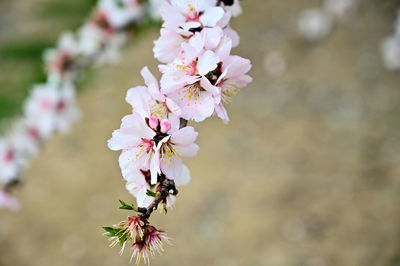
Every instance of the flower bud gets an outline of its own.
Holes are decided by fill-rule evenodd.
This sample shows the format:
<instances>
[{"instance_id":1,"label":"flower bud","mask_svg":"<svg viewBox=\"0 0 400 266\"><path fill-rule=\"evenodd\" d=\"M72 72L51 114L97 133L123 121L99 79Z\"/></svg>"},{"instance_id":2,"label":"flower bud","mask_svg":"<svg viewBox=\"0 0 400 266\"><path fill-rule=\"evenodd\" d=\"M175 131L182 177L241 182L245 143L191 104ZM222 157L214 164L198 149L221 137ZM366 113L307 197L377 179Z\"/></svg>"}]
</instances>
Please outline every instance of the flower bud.
<instances>
[{"instance_id":1,"label":"flower bud","mask_svg":"<svg viewBox=\"0 0 400 266\"><path fill-rule=\"evenodd\" d=\"M171 127L171 122L170 124L169 120L165 119L163 120L162 120L160 124L162 134L163 133L167 133L170 129Z\"/></svg>"},{"instance_id":2,"label":"flower bud","mask_svg":"<svg viewBox=\"0 0 400 266\"><path fill-rule=\"evenodd\" d=\"M157 129L158 125L158 120L155 116L151 115L153 116L150 116L149 121L149 126L153 129Z\"/></svg>"}]
</instances>

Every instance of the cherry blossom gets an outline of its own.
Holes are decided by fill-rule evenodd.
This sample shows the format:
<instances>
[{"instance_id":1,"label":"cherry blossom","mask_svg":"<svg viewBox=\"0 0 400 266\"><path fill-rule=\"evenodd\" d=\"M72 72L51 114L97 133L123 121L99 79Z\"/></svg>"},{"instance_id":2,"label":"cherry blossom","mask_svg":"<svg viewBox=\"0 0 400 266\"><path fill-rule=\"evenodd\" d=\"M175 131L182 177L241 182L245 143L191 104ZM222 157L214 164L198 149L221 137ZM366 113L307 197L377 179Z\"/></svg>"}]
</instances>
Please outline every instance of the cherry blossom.
<instances>
[{"instance_id":1,"label":"cherry blossom","mask_svg":"<svg viewBox=\"0 0 400 266\"><path fill-rule=\"evenodd\" d=\"M215 6L215 0L204 0L200 1L196 0L171 0L169 4L168 1L163 2L162 6L160 8L160 12L161 16L164 21L164 26L175 29L179 29L187 33L190 29L194 29L202 27L212 27L216 26L218 22L224 15L224 11L221 7Z\"/></svg>"},{"instance_id":2,"label":"cherry blossom","mask_svg":"<svg viewBox=\"0 0 400 266\"><path fill-rule=\"evenodd\" d=\"M129 89L126 96L126 100L132 107L134 112L139 112L143 116L149 117L154 116L160 120L164 119L168 119L174 124L179 124L179 117L181 114L181 110L179 106L171 99L162 94L160 91L159 85L157 80L149 70L147 67L144 67L141 72L143 78L147 87L141 86Z\"/></svg>"},{"instance_id":3,"label":"cherry blossom","mask_svg":"<svg viewBox=\"0 0 400 266\"><path fill-rule=\"evenodd\" d=\"M21 158L18 157L15 148L9 140L5 139L0 139L0 184L6 185L16 180L20 173L20 167L22 163Z\"/></svg>"},{"instance_id":4,"label":"cherry blossom","mask_svg":"<svg viewBox=\"0 0 400 266\"><path fill-rule=\"evenodd\" d=\"M238 0L168 0L160 4L160 13L164 21L159 38L155 41L153 50L155 58L164 63L158 67L162 75L160 81L145 66L141 72L146 86L138 86L128 90L126 100L132 107L132 114L125 116L119 129L114 131L108 145L111 150L121 151L119 162L122 174L126 182L126 188L136 199L137 206L121 202L121 209L131 210L140 214L131 219L143 222L143 226L130 228L127 222L120 223L117 227L105 227L106 235L116 243L120 243L122 252L128 241L132 242L132 256L138 264L142 260L149 264L150 257L163 251L163 243L168 243L169 238L160 230L151 225L148 220L153 212L159 208L165 211L174 204L178 191L175 187L188 184L191 178L189 169L183 164L184 158L194 157L200 148L195 144L198 134L192 126L186 126L191 121L200 122L215 114L225 122L229 121L228 114L223 104L231 102L232 97L253 80L247 73L252 69L250 61L239 56L231 55L231 48L239 44L239 35L228 25L231 17L240 14L242 10Z\"/></svg>"},{"instance_id":5,"label":"cherry blossom","mask_svg":"<svg viewBox=\"0 0 400 266\"><path fill-rule=\"evenodd\" d=\"M179 130L176 126L163 132L157 124L155 128L151 128L145 118L138 113L134 113L123 118L120 130L115 130L112 137L108 143L111 150L122 150L119 161L123 176L129 180L131 174L140 171L146 171L150 170L151 174L150 184L153 185L157 183L157 175L163 172L168 178L173 179L181 177L182 171L182 157L192 157L198 152L198 146L193 142L197 139L197 134L192 127L185 127ZM153 116L150 118L158 119Z\"/></svg>"},{"instance_id":6,"label":"cherry blossom","mask_svg":"<svg viewBox=\"0 0 400 266\"><path fill-rule=\"evenodd\" d=\"M25 106L25 117L29 122L34 124L38 134L42 138L47 138L52 134L59 131L63 132L69 129L71 122L75 121L80 116L76 105L74 87L70 84L65 84L58 88L57 84L51 83L45 83L47 84L38 85L34 87L30 97Z\"/></svg>"},{"instance_id":7,"label":"cherry blossom","mask_svg":"<svg viewBox=\"0 0 400 266\"><path fill-rule=\"evenodd\" d=\"M74 36L71 32L67 32L62 34L59 40L57 48L49 49L45 51L44 55L44 59L46 64L46 68L51 77L58 79L66 78L67 79L71 79L75 73L74 69L72 69L73 65L74 59L78 54L79 50L79 46L77 41Z\"/></svg>"}]
</instances>

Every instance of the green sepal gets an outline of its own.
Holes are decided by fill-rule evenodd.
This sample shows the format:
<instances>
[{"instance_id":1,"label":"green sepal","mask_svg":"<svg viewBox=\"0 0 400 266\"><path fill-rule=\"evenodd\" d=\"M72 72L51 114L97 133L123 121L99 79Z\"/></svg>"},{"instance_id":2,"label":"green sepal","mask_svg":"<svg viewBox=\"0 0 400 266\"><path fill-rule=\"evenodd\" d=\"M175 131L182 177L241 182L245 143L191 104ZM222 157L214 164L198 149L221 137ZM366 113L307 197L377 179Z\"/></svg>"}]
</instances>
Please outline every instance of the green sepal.
<instances>
[{"instance_id":1,"label":"green sepal","mask_svg":"<svg viewBox=\"0 0 400 266\"><path fill-rule=\"evenodd\" d=\"M137 212L137 209L134 204L128 204L121 200L118 201L121 203L121 207L120 205L119 209L128 210L132 210Z\"/></svg>"},{"instance_id":2,"label":"green sepal","mask_svg":"<svg viewBox=\"0 0 400 266\"><path fill-rule=\"evenodd\" d=\"M154 192L150 190L147 190L146 193L147 196L156 197L158 196L157 193Z\"/></svg>"}]
</instances>

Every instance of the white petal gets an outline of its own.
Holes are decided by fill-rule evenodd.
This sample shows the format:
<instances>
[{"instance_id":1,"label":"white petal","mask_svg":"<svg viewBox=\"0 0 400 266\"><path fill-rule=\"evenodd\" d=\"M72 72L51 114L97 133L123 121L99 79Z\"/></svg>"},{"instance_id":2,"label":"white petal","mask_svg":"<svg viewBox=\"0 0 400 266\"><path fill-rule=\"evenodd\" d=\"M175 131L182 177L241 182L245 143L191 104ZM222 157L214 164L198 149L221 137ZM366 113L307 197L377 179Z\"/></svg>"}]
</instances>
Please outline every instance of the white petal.
<instances>
[{"instance_id":1,"label":"white petal","mask_svg":"<svg viewBox=\"0 0 400 266\"><path fill-rule=\"evenodd\" d=\"M181 114L181 110L178 104L173 101L172 99L168 98L166 98L166 104L168 108L171 112L177 116L180 116Z\"/></svg>"},{"instance_id":2,"label":"white petal","mask_svg":"<svg viewBox=\"0 0 400 266\"><path fill-rule=\"evenodd\" d=\"M214 111L214 104L215 106L214 100L210 92L204 92L202 93L201 93L199 102L201 102L201 103L198 107L195 114L194 114L193 118L196 122L200 122L204 120L212 115Z\"/></svg>"},{"instance_id":3,"label":"white petal","mask_svg":"<svg viewBox=\"0 0 400 266\"><path fill-rule=\"evenodd\" d=\"M220 63L220 60L218 56L213 52L209 50L208 50L200 56L197 63L197 68L200 75L205 75L211 71L215 70L219 61Z\"/></svg>"},{"instance_id":4,"label":"white petal","mask_svg":"<svg viewBox=\"0 0 400 266\"><path fill-rule=\"evenodd\" d=\"M180 154L183 155L184 158L190 158L196 156L199 149L199 146L197 144L193 143L187 146L179 146L179 148L178 149Z\"/></svg>"},{"instance_id":5,"label":"white petal","mask_svg":"<svg viewBox=\"0 0 400 266\"><path fill-rule=\"evenodd\" d=\"M242 58L243 57L237 56L231 56L229 59L230 63L231 62L227 73L226 76L226 78L238 77L246 73L250 70L252 66L250 60Z\"/></svg>"},{"instance_id":6,"label":"white petal","mask_svg":"<svg viewBox=\"0 0 400 266\"><path fill-rule=\"evenodd\" d=\"M190 176L190 170L184 165L182 165L182 170L181 175L177 178L174 179L175 183L176 186L180 186L187 185L190 181L191 177Z\"/></svg>"},{"instance_id":7,"label":"white petal","mask_svg":"<svg viewBox=\"0 0 400 266\"><path fill-rule=\"evenodd\" d=\"M204 35L204 45L205 49L209 50L211 49L215 49L219 44L223 35L223 32L221 28L219 27L215 27L213 28L204 28L201 32L202 35Z\"/></svg>"},{"instance_id":8,"label":"white petal","mask_svg":"<svg viewBox=\"0 0 400 266\"><path fill-rule=\"evenodd\" d=\"M203 75L200 81L200 84L202 88L209 92L213 95L219 95L220 93L220 91L218 87L212 85L211 82L205 77Z\"/></svg>"},{"instance_id":9,"label":"white petal","mask_svg":"<svg viewBox=\"0 0 400 266\"><path fill-rule=\"evenodd\" d=\"M164 21L164 25L167 27L172 28L177 28L185 22L185 17L180 13L178 9L170 5L167 1L163 1L159 10L160 10L160 14Z\"/></svg>"},{"instance_id":10,"label":"white petal","mask_svg":"<svg viewBox=\"0 0 400 266\"><path fill-rule=\"evenodd\" d=\"M179 159L175 157L175 155L170 156L172 157L166 157L160 160L160 165L161 171L165 174L167 178L171 179L175 179L175 178L180 176L181 175L182 167L182 162L180 158Z\"/></svg>"},{"instance_id":11,"label":"white petal","mask_svg":"<svg viewBox=\"0 0 400 266\"><path fill-rule=\"evenodd\" d=\"M152 156L150 163L151 182L152 186L153 185L157 183L157 179L158 175L160 172L160 161L159 159L160 155L158 150L156 150L154 154Z\"/></svg>"},{"instance_id":12,"label":"white petal","mask_svg":"<svg viewBox=\"0 0 400 266\"><path fill-rule=\"evenodd\" d=\"M220 58L221 61L223 61L227 60L231 52L232 46L232 40L228 37L225 36L221 43L217 49L216 51L216 55Z\"/></svg>"},{"instance_id":13,"label":"white petal","mask_svg":"<svg viewBox=\"0 0 400 266\"><path fill-rule=\"evenodd\" d=\"M146 65L140 72L144 80L146 85L149 86L153 84L159 85L157 80L154 76L150 71Z\"/></svg>"},{"instance_id":14,"label":"white petal","mask_svg":"<svg viewBox=\"0 0 400 266\"><path fill-rule=\"evenodd\" d=\"M190 45L196 49L196 51L200 52L203 48L205 43L205 39L201 33L197 32L196 33L193 37L190 38L189 43Z\"/></svg>"},{"instance_id":15,"label":"white petal","mask_svg":"<svg viewBox=\"0 0 400 266\"><path fill-rule=\"evenodd\" d=\"M153 130L149 128L145 122L144 118L139 114L137 113L133 113L135 114L125 116L122 120L121 129L121 130L132 133L133 135L141 138L152 139L155 135L156 134Z\"/></svg>"},{"instance_id":16,"label":"white petal","mask_svg":"<svg viewBox=\"0 0 400 266\"><path fill-rule=\"evenodd\" d=\"M223 16L225 12L224 11L221 7L209 7L211 8L207 8L200 18L200 20L204 26L209 27L214 27L217 23Z\"/></svg>"},{"instance_id":17,"label":"white petal","mask_svg":"<svg viewBox=\"0 0 400 266\"><path fill-rule=\"evenodd\" d=\"M108 140L108 146L110 149L115 151L123 149L127 149L136 146L136 145L140 139L136 136L131 134L127 134L123 132L120 131L122 130L115 130L112 134L112 138Z\"/></svg>"},{"instance_id":18,"label":"white petal","mask_svg":"<svg viewBox=\"0 0 400 266\"><path fill-rule=\"evenodd\" d=\"M186 146L191 144L194 143L198 135L198 134L194 129L194 128L190 126L186 126L186 127L180 129L171 135L171 142L177 145L179 145Z\"/></svg>"},{"instance_id":19,"label":"white petal","mask_svg":"<svg viewBox=\"0 0 400 266\"><path fill-rule=\"evenodd\" d=\"M229 121L229 117L226 110L222 104L220 104L215 106L215 111L218 117L222 119L225 124L227 124Z\"/></svg>"}]
</instances>

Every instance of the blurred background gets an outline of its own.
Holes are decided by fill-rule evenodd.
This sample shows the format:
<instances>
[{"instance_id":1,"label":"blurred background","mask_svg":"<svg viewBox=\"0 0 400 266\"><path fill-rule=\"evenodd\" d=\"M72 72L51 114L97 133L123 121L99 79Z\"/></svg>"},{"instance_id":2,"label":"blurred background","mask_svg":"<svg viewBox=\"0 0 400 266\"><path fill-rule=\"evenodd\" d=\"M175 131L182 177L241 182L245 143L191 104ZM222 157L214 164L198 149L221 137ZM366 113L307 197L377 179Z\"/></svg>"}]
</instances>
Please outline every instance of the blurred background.
<instances>
[{"instance_id":1,"label":"blurred background","mask_svg":"<svg viewBox=\"0 0 400 266\"><path fill-rule=\"evenodd\" d=\"M155 214L151 219L156 226L166 230L174 245L152 260L152 265L293 266L400 266L400 74L383 69L379 47L383 38L392 33L399 0L362 0L358 12L345 23L336 24L328 38L315 42L304 41L297 35L297 19L301 10L321 5L318 0L243 0L244 13L231 23L241 36L241 45L233 52L252 60L254 82L240 92L228 109L232 121L226 126L216 117L198 125L200 152L196 158L187 161L192 174L192 183L181 188L175 209L166 214ZM146 65L155 73L157 62L152 55L152 43L160 34L155 26L143 36L127 45L120 64L90 70L80 84L79 102L84 116L68 134L56 136L48 142L39 157L35 159L17 193L23 204L22 211L15 213L4 211L0 212L0 265L31 266L64 265L129 265L129 251L120 257L118 248L110 249L101 227L124 219L128 213L118 209L118 198L129 202L134 199L125 191L117 159L119 154L108 150L106 141L120 124L120 119L131 110L124 100L127 88L144 83L138 72ZM0 0L0 121L4 123L19 114L31 84L45 80L41 57L44 48L54 46L61 31L76 29L88 15L96 0Z\"/></svg>"}]
</instances>

